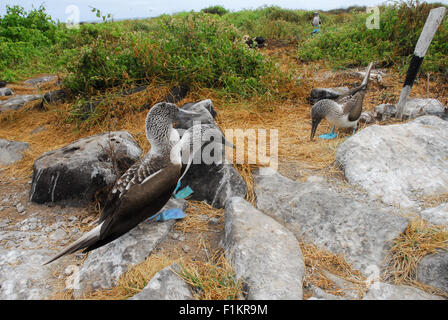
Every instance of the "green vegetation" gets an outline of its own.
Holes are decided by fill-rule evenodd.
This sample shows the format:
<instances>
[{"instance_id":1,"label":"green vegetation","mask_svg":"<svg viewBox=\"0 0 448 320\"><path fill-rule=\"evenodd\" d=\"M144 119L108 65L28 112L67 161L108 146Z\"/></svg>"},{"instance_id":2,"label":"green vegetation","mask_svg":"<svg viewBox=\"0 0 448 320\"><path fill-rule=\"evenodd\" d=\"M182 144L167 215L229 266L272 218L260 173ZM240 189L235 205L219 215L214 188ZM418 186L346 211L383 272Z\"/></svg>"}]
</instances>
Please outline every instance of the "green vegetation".
<instances>
[{"instance_id":1,"label":"green vegetation","mask_svg":"<svg viewBox=\"0 0 448 320\"><path fill-rule=\"evenodd\" d=\"M323 32L309 40L299 44L298 57L304 61L327 60L333 67L343 67L367 65L371 61L377 61L379 65L386 67L395 66L405 69L409 59L412 54L429 12L432 8L440 6L440 4L428 4L415 1L395 3L394 6L380 7L381 16L379 29L368 29L365 24L368 14L364 13L353 14L341 24L324 24ZM422 72L440 72L448 75L448 19L445 19L441 27L435 36L422 67Z\"/></svg>"},{"instance_id":2,"label":"green vegetation","mask_svg":"<svg viewBox=\"0 0 448 320\"><path fill-rule=\"evenodd\" d=\"M185 12L143 20L110 22L110 15L92 7L93 12L103 19L103 23L81 25L79 29L69 29L62 23L56 23L46 13L43 7L27 11L17 6L7 7L6 14L0 18L0 78L12 81L37 73L57 72L64 76L64 85L74 93L90 96L98 94L109 88L126 85L155 82L171 84L184 83L214 90L223 95L246 98L257 95L276 94L281 83L288 80L288 75L279 71L274 61L261 51L250 49L240 41L243 35L262 36L275 45L279 42L297 46L297 56L302 62L322 61L335 68L367 65L371 61L376 61L382 66L394 66L404 71L429 11L434 6L412 0L381 7L381 29L368 30L365 24L368 15L359 7L320 13L323 22L322 33L312 36L311 20L313 13L308 11L283 9L275 6L231 12L220 6L209 7L199 12ZM448 19L445 19L431 46L422 68L422 72L431 71L448 75Z\"/></svg>"}]
</instances>

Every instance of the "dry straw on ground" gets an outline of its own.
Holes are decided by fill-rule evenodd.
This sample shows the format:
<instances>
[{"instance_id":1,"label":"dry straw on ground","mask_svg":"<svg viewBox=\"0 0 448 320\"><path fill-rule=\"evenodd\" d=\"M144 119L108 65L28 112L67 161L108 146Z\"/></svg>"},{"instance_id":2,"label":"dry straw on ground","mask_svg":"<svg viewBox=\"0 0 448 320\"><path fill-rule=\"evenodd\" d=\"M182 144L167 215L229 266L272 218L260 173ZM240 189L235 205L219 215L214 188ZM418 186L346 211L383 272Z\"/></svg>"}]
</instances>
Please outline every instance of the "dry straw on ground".
<instances>
[{"instance_id":1,"label":"dry straw on ground","mask_svg":"<svg viewBox=\"0 0 448 320\"><path fill-rule=\"evenodd\" d=\"M448 297L448 293L432 287L422 284L417 281L417 267L421 259L427 255L437 253L439 250L448 249L448 228L445 226L438 226L432 225L420 218L415 218L411 220L406 231L393 241L391 249L387 258L388 264L388 268L385 275L386 279L392 281L396 284L405 284L414 286L431 293L437 294Z\"/></svg>"}]
</instances>

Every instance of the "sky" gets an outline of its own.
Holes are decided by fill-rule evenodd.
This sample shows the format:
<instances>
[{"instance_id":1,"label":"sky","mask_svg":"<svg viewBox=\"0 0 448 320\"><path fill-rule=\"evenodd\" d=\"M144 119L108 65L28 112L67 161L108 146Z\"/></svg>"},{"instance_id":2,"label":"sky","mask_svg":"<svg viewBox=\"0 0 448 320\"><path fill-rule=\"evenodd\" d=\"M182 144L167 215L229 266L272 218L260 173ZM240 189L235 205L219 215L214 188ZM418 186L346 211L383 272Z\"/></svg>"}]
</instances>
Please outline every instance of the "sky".
<instances>
[{"instance_id":1,"label":"sky","mask_svg":"<svg viewBox=\"0 0 448 320\"><path fill-rule=\"evenodd\" d=\"M165 13L169 14L182 11L198 10L214 5L221 5L230 10L235 11L241 9L253 9L258 8L264 5L275 5L289 9L324 10L339 8L343 8L354 5L365 6L376 6L388 0L280 0L249 0L245 1L229 0L216 1L210 0L156 0L55 0L2 0L0 6L0 15L4 15L6 6L20 5L28 10L34 7L36 8L42 4L46 7L46 11L56 20L64 22L75 15L79 16L79 21L92 21L97 20L94 13L91 12L90 7L98 8L103 13L111 13L115 19L141 18L158 16ZM448 0L429 1L426 2L440 2L448 4Z\"/></svg>"}]
</instances>

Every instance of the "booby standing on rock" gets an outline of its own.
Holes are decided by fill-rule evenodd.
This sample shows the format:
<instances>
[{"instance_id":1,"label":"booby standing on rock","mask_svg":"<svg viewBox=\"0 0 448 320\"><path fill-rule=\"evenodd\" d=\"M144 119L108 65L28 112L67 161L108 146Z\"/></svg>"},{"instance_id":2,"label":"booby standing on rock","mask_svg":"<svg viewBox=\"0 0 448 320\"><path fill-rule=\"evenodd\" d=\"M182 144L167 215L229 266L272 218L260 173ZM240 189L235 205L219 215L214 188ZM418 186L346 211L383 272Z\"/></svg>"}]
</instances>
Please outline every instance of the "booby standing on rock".
<instances>
[{"instance_id":1,"label":"booby standing on rock","mask_svg":"<svg viewBox=\"0 0 448 320\"><path fill-rule=\"evenodd\" d=\"M147 154L132 165L117 181L108 196L97 226L49 260L47 264L65 255L84 249L84 253L100 247L116 239L129 231L145 220L158 213L168 201L176 187L181 176L182 166L182 159L181 152L184 145L189 145L199 137L193 135L199 131L195 127L189 128L180 141L178 132L173 126L179 110L175 104L163 102L155 105L148 113L146 120L146 135L152 147ZM203 135L205 128L198 132Z\"/></svg>"},{"instance_id":2,"label":"booby standing on rock","mask_svg":"<svg viewBox=\"0 0 448 320\"><path fill-rule=\"evenodd\" d=\"M353 128L353 133L355 132L359 118L362 112L363 101L366 93L371 70L373 63L370 63L367 69L365 77L361 85L353 89L348 93L340 97L336 101L329 99L323 99L314 104L311 110L312 127L311 130L311 140L313 140L316 130L323 117L330 123L332 124L332 129L330 133L324 135L320 135L319 138L324 139L333 139L337 137L337 135L334 131L335 127L342 128Z\"/></svg>"}]
</instances>

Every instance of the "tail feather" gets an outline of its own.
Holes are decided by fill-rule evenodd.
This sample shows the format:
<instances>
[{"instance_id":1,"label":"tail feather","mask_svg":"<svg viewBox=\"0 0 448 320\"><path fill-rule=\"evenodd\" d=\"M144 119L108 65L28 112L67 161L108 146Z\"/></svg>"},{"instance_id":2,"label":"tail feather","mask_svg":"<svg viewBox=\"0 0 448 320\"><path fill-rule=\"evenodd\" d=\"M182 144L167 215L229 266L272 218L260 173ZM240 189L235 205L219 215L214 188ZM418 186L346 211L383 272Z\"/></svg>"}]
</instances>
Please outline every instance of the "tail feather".
<instances>
[{"instance_id":1,"label":"tail feather","mask_svg":"<svg viewBox=\"0 0 448 320\"><path fill-rule=\"evenodd\" d=\"M77 240L67 247L65 248L48 261L42 265L46 265L65 255L73 253L79 250L87 247L93 244L97 241L99 240L102 223L96 227L82 236L81 238Z\"/></svg>"}]
</instances>

